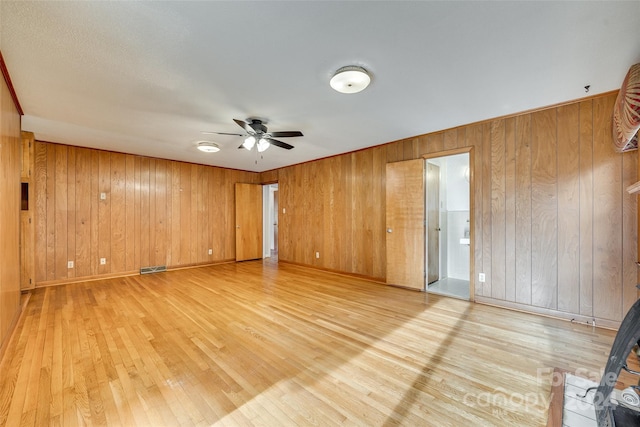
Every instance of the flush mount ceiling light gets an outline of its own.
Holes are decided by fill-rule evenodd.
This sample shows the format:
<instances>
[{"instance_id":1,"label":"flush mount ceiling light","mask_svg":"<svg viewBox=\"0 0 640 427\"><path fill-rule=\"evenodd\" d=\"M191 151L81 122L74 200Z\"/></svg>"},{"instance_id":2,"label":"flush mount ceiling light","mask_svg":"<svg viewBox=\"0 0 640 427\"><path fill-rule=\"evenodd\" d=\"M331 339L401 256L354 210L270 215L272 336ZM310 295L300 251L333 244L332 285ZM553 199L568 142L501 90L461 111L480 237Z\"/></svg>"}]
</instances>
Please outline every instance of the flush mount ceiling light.
<instances>
[{"instance_id":1,"label":"flush mount ceiling light","mask_svg":"<svg viewBox=\"0 0 640 427\"><path fill-rule=\"evenodd\" d=\"M199 141L197 144L197 149L204 152L208 153L212 153L220 151L220 150L219 146L215 143L208 141Z\"/></svg>"},{"instance_id":2,"label":"flush mount ceiling light","mask_svg":"<svg viewBox=\"0 0 640 427\"><path fill-rule=\"evenodd\" d=\"M364 68L357 66L346 66L337 70L333 77L330 79L330 84L333 89L339 92L347 94L357 93L365 89L369 84L371 80L370 76Z\"/></svg>"}]
</instances>

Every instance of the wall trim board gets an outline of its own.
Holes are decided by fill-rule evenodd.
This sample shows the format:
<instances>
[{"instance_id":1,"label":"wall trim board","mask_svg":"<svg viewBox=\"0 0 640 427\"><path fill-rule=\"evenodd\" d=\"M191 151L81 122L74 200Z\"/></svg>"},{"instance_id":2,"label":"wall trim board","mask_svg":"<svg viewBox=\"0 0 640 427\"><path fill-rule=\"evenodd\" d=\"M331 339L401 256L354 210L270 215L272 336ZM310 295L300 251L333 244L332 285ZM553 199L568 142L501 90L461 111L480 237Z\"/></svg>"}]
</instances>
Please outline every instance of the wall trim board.
<instances>
[{"instance_id":1,"label":"wall trim board","mask_svg":"<svg viewBox=\"0 0 640 427\"><path fill-rule=\"evenodd\" d=\"M5 363L4 356L8 348L13 342L16 336L18 328L16 327L21 321L26 311L26 308L31 297L31 292L26 292L21 294L21 303L19 309L15 313L8 330L11 331L0 344L0 372L5 372L5 368L4 363Z\"/></svg>"},{"instance_id":2,"label":"wall trim board","mask_svg":"<svg viewBox=\"0 0 640 427\"><path fill-rule=\"evenodd\" d=\"M14 104L20 116L24 115L24 113L18 98L11 80L9 72L1 52L0 50L0 71L3 76Z\"/></svg>"},{"instance_id":3,"label":"wall trim board","mask_svg":"<svg viewBox=\"0 0 640 427\"><path fill-rule=\"evenodd\" d=\"M288 264L292 265L321 271L341 276L356 278L364 280L378 284L389 286L384 278L378 278L360 274L347 272L316 266L309 264L302 263L291 261L278 259L278 263Z\"/></svg>"},{"instance_id":4,"label":"wall trim board","mask_svg":"<svg viewBox=\"0 0 640 427\"><path fill-rule=\"evenodd\" d=\"M169 266L166 271L176 271L180 270L197 268L213 266L218 265L236 263L235 257L230 259L226 259L210 262L193 264L189 265Z\"/></svg>"},{"instance_id":5,"label":"wall trim board","mask_svg":"<svg viewBox=\"0 0 640 427\"><path fill-rule=\"evenodd\" d=\"M71 284L96 281L110 279L135 276L140 275L140 273L137 269L136 271L131 271L119 273L113 273L98 275L81 277L69 279L65 279L37 282L35 288L41 288ZM212 266L224 264L234 263L236 259L227 259L223 260L212 262L180 266L168 267L166 271L174 271Z\"/></svg>"},{"instance_id":6,"label":"wall trim board","mask_svg":"<svg viewBox=\"0 0 640 427\"><path fill-rule=\"evenodd\" d=\"M596 323L596 327L613 330L619 330L620 322L599 318L562 312L554 310L507 301L497 300L482 296L476 296L475 302L480 304L498 307L510 310L536 314L546 317L564 320L573 323L581 325L586 327L592 324L594 319Z\"/></svg>"},{"instance_id":7,"label":"wall trim board","mask_svg":"<svg viewBox=\"0 0 640 427\"><path fill-rule=\"evenodd\" d=\"M35 288L41 288L86 282L96 281L124 277L135 276L140 274L138 270L134 271L130 271L117 273L110 273L79 277L77 278L70 278L37 282L36 283Z\"/></svg>"}]
</instances>

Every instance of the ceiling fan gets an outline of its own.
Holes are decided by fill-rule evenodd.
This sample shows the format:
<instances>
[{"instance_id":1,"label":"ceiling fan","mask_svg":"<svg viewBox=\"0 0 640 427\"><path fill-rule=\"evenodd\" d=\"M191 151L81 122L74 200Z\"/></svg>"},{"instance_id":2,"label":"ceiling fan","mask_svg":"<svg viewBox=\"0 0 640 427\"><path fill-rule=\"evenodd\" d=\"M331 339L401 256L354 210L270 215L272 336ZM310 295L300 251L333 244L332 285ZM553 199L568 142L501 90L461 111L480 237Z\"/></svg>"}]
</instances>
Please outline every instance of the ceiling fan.
<instances>
[{"instance_id":1,"label":"ceiling fan","mask_svg":"<svg viewBox=\"0 0 640 427\"><path fill-rule=\"evenodd\" d=\"M295 147L291 145L273 138L300 137L304 135L299 131L290 131L268 132L266 125L266 121L258 118L249 118L246 122L241 120L233 119L233 121L245 130L247 134L216 132L202 132L206 134L233 135L246 137L245 141L237 148L241 149L244 148L250 151L255 145L258 152L263 152L272 145L289 150Z\"/></svg>"}]
</instances>

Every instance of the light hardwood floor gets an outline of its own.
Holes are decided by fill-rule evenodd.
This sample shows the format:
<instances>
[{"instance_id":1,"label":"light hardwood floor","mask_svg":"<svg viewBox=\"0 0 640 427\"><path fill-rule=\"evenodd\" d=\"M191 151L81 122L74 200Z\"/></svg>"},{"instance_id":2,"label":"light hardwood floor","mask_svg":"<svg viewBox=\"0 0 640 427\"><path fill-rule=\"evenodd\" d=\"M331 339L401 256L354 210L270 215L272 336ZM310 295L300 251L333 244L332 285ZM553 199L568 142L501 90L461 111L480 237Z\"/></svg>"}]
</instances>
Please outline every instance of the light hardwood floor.
<instances>
[{"instance_id":1,"label":"light hardwood floor","mask_svg":"<svg viewBox=\"0 0 640 427\"><path fill-rule=\"evenodd\" d=\"M0 424L9 426L76 425L175 426L204 425L409 425L414 426L545 425L553 367L598 374L606 360L615 332L383 285L287 264L254 261L67 285L34 290L0 370Z\"/></svg>"}]
</instances>

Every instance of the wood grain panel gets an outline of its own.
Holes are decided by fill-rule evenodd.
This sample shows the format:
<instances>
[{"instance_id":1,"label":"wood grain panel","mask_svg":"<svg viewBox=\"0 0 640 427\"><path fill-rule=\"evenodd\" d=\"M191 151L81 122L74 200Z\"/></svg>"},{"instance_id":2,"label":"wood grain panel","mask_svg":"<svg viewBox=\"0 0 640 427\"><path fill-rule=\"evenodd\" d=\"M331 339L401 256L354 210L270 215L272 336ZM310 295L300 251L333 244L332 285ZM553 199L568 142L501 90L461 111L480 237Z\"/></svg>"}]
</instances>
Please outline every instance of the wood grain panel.
<instances>
[{"instance_id":1,"label":"wood grain panel","mask_svg":"<svg viewBox=\"0 0 640 427\"><path fill-rule=\"evenodd\" d=\"M315 249L312 255L312 264L319 266L324 266L324 259L327 254L321 251L324 245L324 236L323 232L324 226L323 204L321 202L324 198L326 182L324 178L323 170L324 162L312 162L310 170L310 188L313 190L309 193L313 198L314 202L311 210L307 212L309 216L308 221L310 225L310 233L311 241L310 246ZM315 252L319 252L319 258L315 257Z\"/></svg>"},{"instance_id":2,"label":"wood grain panel","mask_svg":"<svg viewBox=\"0 0 640 427\"><path fill-rule=\"evenodd\" d=\"M593 316L593 274L594 270L593 261L593 207L594 203L593 192L593 101L589 100L579 103L580 135L580 212L580 247L579 251L580 261L580 271L579 275L580 285L580 291L579 295L580 307L579 315Z\"/></svg>"},{"instance_id":3,"label":"wood grain panel","mask_svg":"<svg viewBox=\"0 0 640 427\"><path fill-rule=\"evenodd\" d=\"M21 195L22 143L20 127L20 116L13 102L9 89L4 80L0 78L0 193L2 200L0 207L0 353L0 360L8 344L8 340L20 312L20 219Z\"/></svg>"},{"instance_id":4,"label":"wood grain panel","mask_svg":"<svg viewBox=\"0 0 640 427\"><path fill-rule=\"evenodd\" d=\"M154 229L151 234L156 236L155 243L152 247L154 261L152 265L167 265L167 253L168 249L167 240L167 160L157 160L155 174L155 204L154 209L156 213ZM200 234L206 237L206 230ZM201 261L206 261L206 258Z\"/></svg>"},{"instance_id":5,"label":"wood grain panel","mask_svg":"<svg viewBox=\"0 0 640 427\"><path fill-rule=\"evenodd\" d=\"M484 123L483 127L481 144L483 148L482 153L482 161L480 171L483 177L482 184L482 208L481 212L482 218L482 222L481 231L483 236L482 241L482 271L485 275L486 283L481 283L482 295L490 297L492 293L492 213L491 209L492 199L491 189L492 183L492 163L491 159L492 155L491 142L492 138L491 131L491 123Z\"/></svg>"},{"instance_id":6,"label":"wood grain panel","mask_svg":"<svg viewBox=\"0 0 640 427\"><path fill-rule=\"evenodd\" d=\"M428 134L426 137L427 153L436 153L444 150L444 134L441 132L432 134ZM409 159L404 159L407 160Z\"/></svg>"},{"instance_id":7,"label":"wood grain panel","mask_svg":"<svg viewBox=\"0 0 640 427\"><path fill-rule=\"evenodd\" d=\"M36 164L34 178L35 195L34 208L36 212L34 225L38 241L36 245L34 260L37 264L35 281L39 286L61 283L68 279L90 278L107 275L122 275L150 265L170 265L176 267L223 261L234 257L235 243L227 244L236 234L228 235L229 212L235 213L234 208L226 205L234 202L234 185L237 180L258 181L258 174L164 160L47 143L37 142L35 146ZM106 257L107 263L101 267L98 260ZM74 268L67 268L67 261L74 261ZM105 193L107 200L100 200L100 193ZM209 248L216 252L208 254Z\"/></svg>"},{"instance_id":8,"label":"wood grain panel","mask_svg":"<svg viewBox=\"0 0 640 427\"><path fill-rule=\"evenodd\" d=\"M132 155L125 155L125 227L125 271L132 271L136 269L135 254L135 222L136 212L135 197L136 189L135 162L136 158Z\"/></svg>"},{"instance_id":9,"label":"wood grain panel","mask_svg":"<svg viewBox=\"0 0 640 427\"><path fill-rule=\"evenodd\" d=\"M68 147L67 164L67 205L66 209L67 221L67 248L68 260L74 262L74 268L67 268L67 278L74 278L76 275L75 261L76 247L76 238L77 234L76 227L76 175L76 161L78 148L74 147Z\"/></svg>"},{"instance_id":10,"label":"wood grain panel","mask_svg":"<svg viewBox=\"0 0 640 427\"><path fill-rule=\"evenodd\" d=\"M353 153L354 171L363 171L353 175L353 192L354 196L353 213L353 230L352 234L353 244L353 252L354 272L366 276L373 276L373 260L371 248L374 246L373 235L373 223L372 218L373 208L373 161L372 150L366 150Z\"/></svg>"},{"instance_id":11,"label":"wood grain panel","mask_svg":"<svg viewBox=\"0 0 640 427\"><path fill-rule=\"evenodd\" d=\"M56 269L55 246L55 228L56 212L55 208L56 188L55 184L56 160L56 153L55 146L50 146L47 148L46 159L47 168L46 179L46 254L46 279L55 279Z\"/></svg>"},{"instance_id":12,"label":"wood grain panel","mask_svg":"<svg viewBox=\"0 0 640 427\"><path fill-rule=\"evenodd\" d=\"M76 184L76 193L75 214L76 222L75 226L76 240L76 245L74 257L74 268L76 277L85 277L93 275L92 267L92 239L91 226L92 220L91 216L92 200L91 181L90 177L92 172L91 169L91 150L80 148L76 150L75 176Z\"/></svg>"},{"instance_id":13,"label":"wood grain panel","mask_svg":"<svg viewBox=\"0 0 640 427\"><path fill-rule=\"evenodd\" d=\"M638 259L637 247L637 216L637 195L622 191L622 210L623 214L622 229L623 258L622 263L623 272L622 297L622 313L625 314L637 300L638 289L636 288L638 271L639 267L633 263ZM638 170L637 153L631 152L622 153L623 169L622 187L625 188L637 181Z\"/></svg>"},{"instance_id":14,"label":"wood grain panel","mask_svg":"<svg viewBox=\"0 0 640 427\"><path fill-rule=\"evenodd\" d=\"M263 184L269 184L278 182L278 175L279 171L278 169L274 169L269 171L261 172L259 176L259 182Z\"/></svg>"},{"instance_id":15,"label":"wood grain panel","mask_svg":"<svg viewBox=\"0 0 640 427\"><path fill-rule=\"evenodd\" d=\"M97 242L98 250L98 265L97 274L106 274L111 272L111 266L112 262L111 255L111 240L112 236L111 221L111 217L112 195L110 190L111 184L111 152L100 151L98 157L98 175L99 179L98 190L99 197L98 212L98 238ZM100 261L102 257L107 262L103 265ZM104 192L105 198L101 197Z\"/></svg>"},{"instance_id":16,"label":"wood grain panel","mask_svg":"<svg viewBox=\"0 0 640 427\"><path fill-rule=\"evenodd\" d=\"M509 118L505 120L505 300L510 301L515 301L516 297L516 207L516 118Z\"/></svg>"},{"instance_id":17,"label":"wood grain panel","mask_svg":"<svg viewBox=\"0 0 640 427\"><path fill-rule=\"evenodd\" d=\"M377 147L373 149L372 182L372 211L373 215L371 215L372 249L371 247L373 267L372 276L376 278L382 278L386 277L386 250L385 227L385 217L379 207L387 205L385 201L386 197L385 191L386 185L386 165L384 147Z\"/></svg>"},{"instance_id":18,"label":"wood grain panel","mask_svg":"<svg viewBox=\"0 0 640 427\"><path fill-rule=\"evenodd\" d=\"M47 279L47 259L46 255L47 239L47 191L46 187L47 179L47 145L39 142L35 142L35 173L34 177L35 209L35 218L37 219L35 225L35 249L40 256L35 256L35 281L39 282Z\"/></svg>"},{"instance_id":19,"label":"wood grain panel","mask_svg":"<svg viewBox=\"0 0 640 427\"><path fill-rule=\"evenodd\" d=\"M148 266L154 266L163 265L157 263L156 256L156 242L158 235L155 231L155 227L157 227L157 223L156 219L157 213L156 204L156 200L158 188L156 185L156 166L159 159L150 158L149 161L149 182L148 186L149 190L148 195L148 222L149 226L148 237Z\"/></svg>"},{"instance_id":20,"label":"wood grain panel","mask_svg":"<svg viewBox=\"0 0 640 427\"><path fill-rule=\"evenodd\" d=\"M171 246L168 264L170 266L175 266L180 265L181 229L181 205L180 203L182 190L180 180L180 163L176 162L171 162L171 216ZM215 204L215 201L211 201Z\"/></svg>"},{"instance_id":21,"label":"wood grain panel","mask_svg":"<svg viewBox=\"0 0 640 427\"><path fill-rule=\"evenodd\" d=\"M109 189L111 206L110 219L110 255L109 272L113 273L118 272L126 271L126 212L126 155L118 153L110 153L110 166L111 180Z\"/></svg>"},{"instance_id":22,"label":"wood grain panel","mask_svg":"<svg viewBox=\"0 0 640 427\"><path fill-rule=\"evenodd\" d=\"M484 204L483 193L483 171L482 167L483 157L483 125L476 125L468 127L467 136L467 140L469 144L475 147L475 153L473 159L474 163L473 168L473 178L476 195L473 199L474 203L474 234L473 232L474 240L473 245L474 251L473 255L477 273L484 272L483 259L484 236L483 233L483 208ZM472 279L475 284L475 295L483 295L484 291L484 283L477 282L478 273Z\"/></svg>"},{"instance_id":23,"label":"wood grain panel","mask_svg":"<svg viewBox=\"0 0 640 427\"><path fill-rule=\"evenodd\" d=\"M578 313L580 309L580 280L580 223L579 219L580 211L580 153L579 104L572 104L567 106L557 107L557 138L558 222L558 282L557 309L563 311L574 313Z\"/></svg>"},{"instance_id":24,"label":"wood grain panel","mask_svg":"<svg viewBox=\"0 0 640 427\"><path fill-rule=\"evenodd\" d=\"M532 296L531 255L531 227L532 223L531 200L531 114L516 117L516 161L515 230L515 281L516 293L515 298L516 302L530 305Z\"/></svg>"},{"instance_id":25,"label":"wood grain panel","mask_svg":"<svg viewBox=\"0 0 640 427\"><path fill-rule=\"evenodd\" d=\"M491 177L490 181L491 203L491 271L490 281L491 285L491 297L502 300L506 298L506 284L505 280L506 270L506 202L505 197L506 193L505 160L506 151L505 140L505 120L491 121L491 148L489 152L491 156Z\"/></svg>"},{"instance_id":26,"label":"wood grain panel","mask_svg":"<svg viewBox=\"0 0 640 427\"><path fill-rule=\"evenodd\" d=\"M454 128L446 131L443 134L443 150L449 150L453 149L458 148L458 143L457 139L458 135L458 130Z\"/></svg>"},{"instance_id":27,"label":"wood grain panel","mask_svg":"<svg viewBox=\"0 0 640 427\"><path fill-rule=\"evenodd\" d=\"M593 264L594 268L593 282L594 286L594 316L617 321L622 319L622 264L623 260L622 247L622 156L614 151L611 136L611 120L614 101L612 97L595 98L593 104L594 160L594 172L597 171L598 179L594 179L593 185L594 199L594 234L593 238L594 254Z\"/></svg>"},{"instance_id":28,"label":"wood grain panel","mask_svg":"<svg viewBox=\"0 0 640 427\"><path fill-rule=\"evenodd\" d=\"M98 242L99 240L99 215L100 196L99 173L99 157L100 153L96 150L90 150L90 162L91 162L89 178L91 182L91 186L89 195L91 202L91 216L90 220L91 236L91 243L90 247L91 253L90 259L91 265L91 275L97 275L98 273L100 255Z\"/></svg>"},{"instance_id":29,"label":"wood grain panel","mask_svg":"<svg viewBox=\"0 0 640 427\"><path fill-rule=\"evenodd\" d=\"M141 158L140 165L140 203L139 208L141 217L140 224L140 267L146 267L151 266L150 251L150 237L151 229L150 224L151 218L150 209L150 194L152 190L150 186L150 179L151 173L150 164L150 159L146 158ZM185 233L186 239L190 237L192 233ZM189 230L189 222L187 221L185 230Z\"/></svg>"},{"instance_id":30,"label":"wood grain panel","mask_svg":"<svg viewBox=\"0 0 640 427\"><path fill-rule=\"evenodd\" d=\"M531 146L532 168L532 261L532 305L552 309L557 309L558 239L557 199L556 114L555 109L532 113L532 139Z\"/></svg>"}]
</instances>

